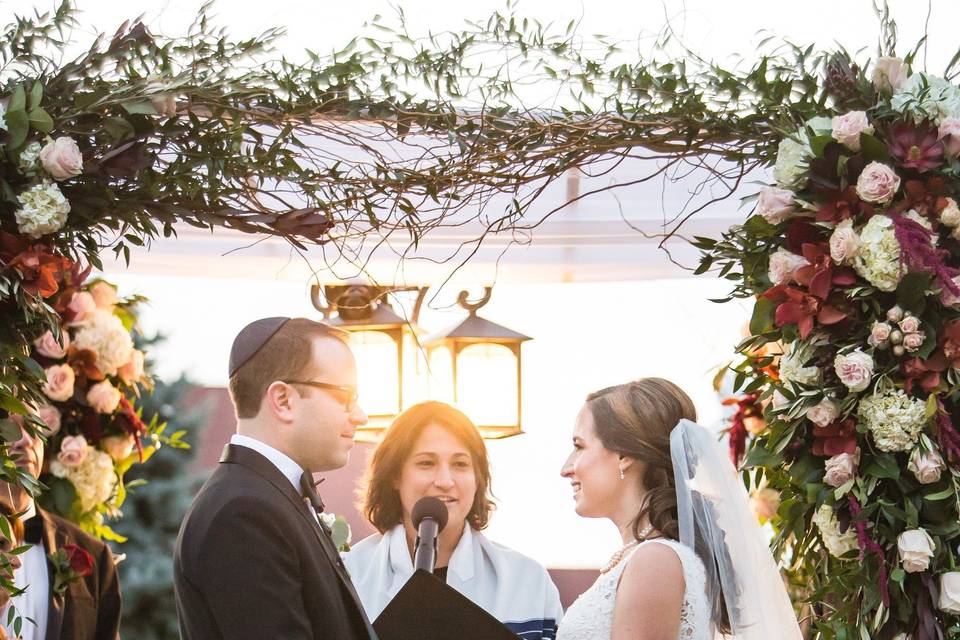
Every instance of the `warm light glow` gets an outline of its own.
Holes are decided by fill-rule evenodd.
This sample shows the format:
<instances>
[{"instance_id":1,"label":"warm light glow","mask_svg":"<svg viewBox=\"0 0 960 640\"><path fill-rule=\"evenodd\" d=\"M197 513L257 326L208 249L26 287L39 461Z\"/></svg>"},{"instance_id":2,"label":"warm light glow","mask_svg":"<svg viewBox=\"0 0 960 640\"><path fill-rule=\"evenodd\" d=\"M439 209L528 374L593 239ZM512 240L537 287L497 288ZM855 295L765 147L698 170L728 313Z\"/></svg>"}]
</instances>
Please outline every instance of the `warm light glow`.
<instances>
[{"instance_id":1,"label":"warm light glow","mask_svg":"<svg viewBox=\"0 0 960 640\"><path fill-rule=\"evenodd\" d=\"M494 344L477 344L467 346L459 353L457 363L457 404L477 425L488 426L509 426L518 424L517 407L517 386L516 359L510 349L502 345Z\"/></svg>"},{"instance_id":2,"label":"warm light glow","mask_svg":"<svg viewBox=\"0 0 960 640\"><path fill-rule=\"evenodd\" d=\"M378 331L356 331L349 334L349 343L357 362L360 405L369 416L394 415L399 412L397 391L400 383L398 376L397 361L397 346L389 335Z\"/></svg>"},{"instance_id":3,"label":"warm light glow","mask_svg":"<svg viewBox=\"0 0 960 640\"><path fill-rule=\"evenodd\" d=\"M429 399L453 404L454 397L453 390L453 377L452 360L450 350L445 346L440 346L430 350L429 361L429 376L428 381Z\"/></svg>"},{"instance_id":4,"label":"warm light glow","mask_svg":"<svg viewBox=\"0 0 960 640\"><path fill-rule=\"evenodd\" d=\"M412 333L405 331L403 339L404 376L403 381L403 405L404 409L430 398L429 373L425 348L417 343Z\"/></svg>"}]
</instances>

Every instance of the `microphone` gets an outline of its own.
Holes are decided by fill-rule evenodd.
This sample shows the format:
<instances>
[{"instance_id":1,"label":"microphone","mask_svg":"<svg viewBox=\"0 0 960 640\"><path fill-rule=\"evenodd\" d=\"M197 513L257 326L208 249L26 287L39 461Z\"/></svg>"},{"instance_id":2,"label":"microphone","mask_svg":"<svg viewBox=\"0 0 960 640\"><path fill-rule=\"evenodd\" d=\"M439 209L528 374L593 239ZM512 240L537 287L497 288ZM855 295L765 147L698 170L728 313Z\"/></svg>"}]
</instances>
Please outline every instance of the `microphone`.
<instances>
[{"instance_id":1,"label":"microphone","mask_svg":"<svg viewBox=\"0 0 960 640\"><path fill-rule=\"evenodd\" d=\"M434 497L424 497L416 502L411 513L412 524L417 530L414 557L414 571L422 569L430 573L433 572L437 554L437 537L447 523L448 515L448 510L442 501Z\"/></svg>"}]
</instances>

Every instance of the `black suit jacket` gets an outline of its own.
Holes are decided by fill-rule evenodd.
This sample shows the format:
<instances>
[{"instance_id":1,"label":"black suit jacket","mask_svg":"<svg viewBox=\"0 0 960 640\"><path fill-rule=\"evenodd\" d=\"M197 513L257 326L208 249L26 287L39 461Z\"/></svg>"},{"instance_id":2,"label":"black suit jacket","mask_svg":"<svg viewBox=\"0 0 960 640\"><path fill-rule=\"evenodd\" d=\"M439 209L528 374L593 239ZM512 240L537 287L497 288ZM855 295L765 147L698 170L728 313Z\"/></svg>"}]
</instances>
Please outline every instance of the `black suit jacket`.
<instances>
[{"instance_id":1,"label":"black suit jacket","mask_svg":"<svg viewBox=\"0 0 960 640\"><path fill-rule=\"evenodd\" d=\"M174 584L182 640L248 639L253 638L295 640L333 639L340 640L377 640L330 538L319 526L299 493L269 460L249 448L227 444L219 466L199 492L186 515L178 537L174 559Z\"/></svg>"},{"instance_id":2,"label":"black suit jacket","mask_svg":"<svg viewBox=\"0 0 960 640\"><path fill-rule=\"evenodd\" d=\"M48 556L68 544L74 544L88 551L95 561L91 574L69 582L64 594L53 593L55 569L48 560L48 568L50 591L46 635L45 640L118 640L121 615L121 597L116 568L109 548L102 542L86 533L71 522L42 510L38 509L38 513L42 520L45 552ZM24 620L25 625L32 624Z\"/></svg>"}]
</instances>

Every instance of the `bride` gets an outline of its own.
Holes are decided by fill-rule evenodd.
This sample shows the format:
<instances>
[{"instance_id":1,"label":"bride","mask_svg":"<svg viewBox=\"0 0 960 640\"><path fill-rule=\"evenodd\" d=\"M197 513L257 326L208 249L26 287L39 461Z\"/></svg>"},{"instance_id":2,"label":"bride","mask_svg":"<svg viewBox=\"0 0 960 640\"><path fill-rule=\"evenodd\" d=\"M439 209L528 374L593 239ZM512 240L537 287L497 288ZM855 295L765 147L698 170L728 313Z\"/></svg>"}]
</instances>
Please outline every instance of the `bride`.
<instances>
[{"instance_id":1,"label":"bride","mask_svg":"<svg viewBox=\"0 0 960 640\"><path fill-rule=\"evenodd\" d=\"M560 472L573 486L576 512L583 517L605 517L618 526L624 546L614 554L593 586L568 609L559 630L557 640L710 640L727 637L743 640L800 640L802 635L781 579L735 470L709 432L692 422L696 417L692 401L679 387L663 379L647 378L592 393L578 415L573 434L573 450Z\"/></svg>"}]
</instances>

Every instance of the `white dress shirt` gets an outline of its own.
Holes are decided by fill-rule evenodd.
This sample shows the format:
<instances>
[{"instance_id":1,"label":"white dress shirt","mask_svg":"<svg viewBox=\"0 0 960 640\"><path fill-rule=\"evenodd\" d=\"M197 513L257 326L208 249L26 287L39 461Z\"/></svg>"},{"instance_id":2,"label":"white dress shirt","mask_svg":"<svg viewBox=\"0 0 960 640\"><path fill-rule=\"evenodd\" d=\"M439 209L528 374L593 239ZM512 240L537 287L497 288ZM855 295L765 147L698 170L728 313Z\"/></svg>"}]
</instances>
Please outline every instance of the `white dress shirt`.
<instances>
[{"instance_id":1,"label":"white dress shirt","mask_svg":"<svg viewBox=\"0 0 960 640\"><path fill-rule=\"evenodd\" d=\"M16 607L17 613L23 618L20 638L24 640L44 640L46 636L47 622L51 586L48 568L45 545L41 542L20 555L21 567L14 571L14 583L19 588L27 587L23 593L11 599L11 603L4 607L2 615L3 622L6 623L7 610L11 604ZM25 520L36 515L36 506L32 502L21 518ZM9 637L15 637L12 624L7 629ZM27 618L31 618L35 622L30 622Z\"/></svg>"}]
</instances>

